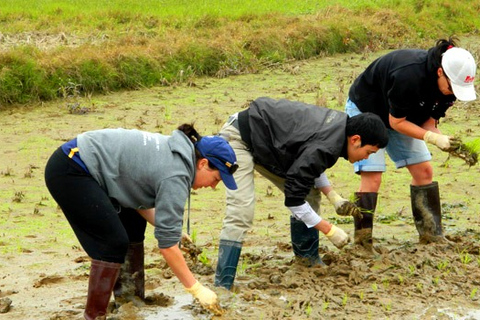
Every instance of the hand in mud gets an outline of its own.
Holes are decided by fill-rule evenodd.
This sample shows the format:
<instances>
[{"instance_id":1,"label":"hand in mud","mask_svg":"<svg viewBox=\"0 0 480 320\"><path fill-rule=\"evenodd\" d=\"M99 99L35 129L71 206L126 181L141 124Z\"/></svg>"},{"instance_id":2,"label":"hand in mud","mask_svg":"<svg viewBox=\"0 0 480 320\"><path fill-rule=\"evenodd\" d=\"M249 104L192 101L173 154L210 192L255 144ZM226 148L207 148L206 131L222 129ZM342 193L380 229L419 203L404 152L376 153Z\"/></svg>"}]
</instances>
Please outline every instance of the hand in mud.
<instances>
[{"instance_id":1,"label":"hand in mud","mask_svg":"<svg viewBox=\"0 0 480 320\"><path fill-rule=\"evenodd\" d=\"M220 304L218 303L214 303L216 304L206 305L202 305L203 307L211 312L215 315L219 316L224 314L225 310L221 308Z\"/></svg>"},{"instance_id":2,"label":"hand in mud","mask_svg":"<svg viewBox=\"0 0 480 320\"><path fill-rule=\"evenodd\" d=\"M327 238L339 249L343 248L346 245L350 242L350 238L347 233L346 233L341 229L337 227L333 224L332 227L330 231L326 234Z\"/></svg>"},{"instance_id":3,"label":"hand in mud","mask_svg":"<svg viewBox=\"0 0 480 320\"><path fill-rule=\"evenodd\" d=\"M185 288L185 290L193 295L198 300L202 307L210 311L216 315L220 315L224 312L219 304L218 299L216 293L204 286L197 281L191 288Z\"/></svg>"}]
</instances>

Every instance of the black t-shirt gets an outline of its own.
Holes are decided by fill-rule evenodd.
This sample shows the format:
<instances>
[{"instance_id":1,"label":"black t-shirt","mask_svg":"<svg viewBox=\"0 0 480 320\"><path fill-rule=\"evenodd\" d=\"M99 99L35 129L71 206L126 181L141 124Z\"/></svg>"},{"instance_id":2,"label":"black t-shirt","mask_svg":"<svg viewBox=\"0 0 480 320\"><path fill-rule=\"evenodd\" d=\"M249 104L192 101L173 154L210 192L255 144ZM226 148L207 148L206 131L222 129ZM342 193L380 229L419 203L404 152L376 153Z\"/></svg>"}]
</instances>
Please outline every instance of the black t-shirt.
<instances>
[{"instance_id":1,"label":"black t-shirt","mask_svg":"<svg viewBox=\"0 0 480 320\"><path fill-rule=\"evenodd\" d=\"M405 118L411 122L420 126L431 117L437 120L445 115L446 110L455 102L455 95L443 95L438 88L437 75L438 66L434 64L432 50L403 49L390 52L371 63L366 69L354 82L349 91L349 97L362 112L372 112L380 116L387 127L391 128L389 124L389 114L396 118Z\"/></svg>"}]
</instances>

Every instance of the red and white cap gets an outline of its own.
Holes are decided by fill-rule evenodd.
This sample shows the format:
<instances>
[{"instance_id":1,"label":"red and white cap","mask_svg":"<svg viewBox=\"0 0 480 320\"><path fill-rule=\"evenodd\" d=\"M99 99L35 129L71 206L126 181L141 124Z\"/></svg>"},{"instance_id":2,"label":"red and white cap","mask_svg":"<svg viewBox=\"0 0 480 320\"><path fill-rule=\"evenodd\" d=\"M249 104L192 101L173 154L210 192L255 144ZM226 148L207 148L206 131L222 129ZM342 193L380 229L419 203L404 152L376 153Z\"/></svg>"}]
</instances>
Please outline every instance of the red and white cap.
<instances>
[{"instance_id":1,"label":"red and white cap","mask_svg":"<svg viewBox=\"0 0 480 320\"><path fill-rule=\"evenodd\" d=\"M443 54L441 65L446 75L450 80L451 87L456 98L461 101L471 101L476 99L476 95L474 86L474 82L476 71L476 64L474 59L470 52L462 48L452 47Z\"/></svg>"}]
</instances>

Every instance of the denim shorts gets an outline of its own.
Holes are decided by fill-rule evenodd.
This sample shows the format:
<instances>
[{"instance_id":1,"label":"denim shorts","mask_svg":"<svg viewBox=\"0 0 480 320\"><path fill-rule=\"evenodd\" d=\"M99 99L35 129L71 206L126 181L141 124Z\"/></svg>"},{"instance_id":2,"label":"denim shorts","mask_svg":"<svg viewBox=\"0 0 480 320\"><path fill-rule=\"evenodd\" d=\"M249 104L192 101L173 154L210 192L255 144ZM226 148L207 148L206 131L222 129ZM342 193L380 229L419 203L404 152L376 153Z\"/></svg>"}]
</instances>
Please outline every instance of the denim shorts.
<instances>
[{"instance_id":1,"label":"denim shorts","mask_svg":"<svg viewBox=\"0 0 480 320\"><path fill-rule=\"evenodd\" d=\"M370 155L368 159L362 160L354 163L354 167L355 173L363 172L386 172L385 153L386 152L395 164L396 168L402 168L409 165L412 165L432 160L431 154L424 141L407 136L389 128L388 130L389 141L386 148L378 150L375 154ZM354 116L362 113L352 101L348 99L345 106L345 112L350 116Z\"/></svg>"}]
</instances>

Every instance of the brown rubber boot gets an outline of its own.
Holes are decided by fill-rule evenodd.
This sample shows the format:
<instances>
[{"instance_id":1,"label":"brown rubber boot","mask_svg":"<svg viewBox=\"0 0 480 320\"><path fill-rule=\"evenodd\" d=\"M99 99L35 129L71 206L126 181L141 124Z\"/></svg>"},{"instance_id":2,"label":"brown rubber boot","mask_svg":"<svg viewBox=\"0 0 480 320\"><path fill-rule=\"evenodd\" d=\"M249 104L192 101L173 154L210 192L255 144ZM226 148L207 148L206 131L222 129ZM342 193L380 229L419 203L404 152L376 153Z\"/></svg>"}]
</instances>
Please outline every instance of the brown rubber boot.
<instances>
[{"instance_id":1,"label":"brown rubber boot","mask_svg":"<svg viewBox=\"0 0 480 320\"><path fill-rule=\"evenodd\" d=\"M438 183L435 181L430 184L421 186L415 186L411 185L411 206L416 228L419 234L419 239L420 243L428 244L434 242L441 242L446 241L443 235L443 231L441 219L441 208Z\"/></svg>"},{"instance_id":2,"label":"brown rubber boot","mask_svg":"<svg viewBox=\"0 0 480 320\"><path fill-rule=\"evenodd\" d=\"M354 218L354 243L359 245L363 247L369 251L373 251L373 240L372 236L373 224L373 218L377 203L378 193L374 192L355 192L355 203L360 209L363 218L356 216Z\"/></svg>"},{"instance_id":3,"label":"brown rubber boot","mask_svg":"<svg viewBox=\"0 0 480 320\"><path fill-rule=\"evenodd\" d=\"M145 298L145 283L144 260L144 245L143 241L138 243L130 243L127 252L125 259L125 263L121 266L120 274L114 286L114 291L115 302L121 304L131 301L137 301L136 297L142 302Z\"/></svg>"},{"instance_id":4,"label":"brown rubber boot","mask_svg":"<svg viewBox=\"0 0 480 320\"><path fill-rule=\"evenodd\" d=\"M115 263L96 260L92 260L91 265L89 279L87 301L84 316L86 320L102 320L106 318L107 309L114 285L119 273L121 265L120 263Z\"/></svg>"}]
</instances>

